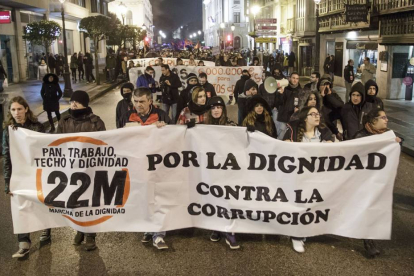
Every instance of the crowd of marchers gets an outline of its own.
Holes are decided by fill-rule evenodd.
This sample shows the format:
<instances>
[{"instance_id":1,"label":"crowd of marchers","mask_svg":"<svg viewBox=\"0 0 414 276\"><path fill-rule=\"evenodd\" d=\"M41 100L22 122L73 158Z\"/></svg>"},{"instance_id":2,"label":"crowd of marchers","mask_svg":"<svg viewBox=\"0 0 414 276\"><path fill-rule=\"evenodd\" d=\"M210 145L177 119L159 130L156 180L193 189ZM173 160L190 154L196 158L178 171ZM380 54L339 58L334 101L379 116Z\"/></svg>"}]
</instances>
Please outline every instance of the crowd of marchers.
<instances>
[{"instance_id":1,"label":"crowd of marchers","mask_svg":"<svg viewBox=\"0 0 414 276\"><path fill-rule=\"evenodd\" d=\"M369 64L363 73L363 82L355 81L351 59L345 69L345 78L348 83L345 103L334 90L332 80L328 73L322 76L317 72L312 73L309 83L302 87L299 81L300 77L298 73L293 71L288 75L282 66L276 64L268 71L263 71L263 81L259 86L251 77L248 70L243 71L228 102L221 97L216 95L213 85L208 82L208 77L205 73L189 74L186 88L180 92L181 84L179 77L160 58L162 75L158 84L154 79L154 67L146 66L145 73L138 78L136 85L128 82L123 85L120 90L122 98L116 106L116 127L155 125L159 127L172 124L185 125L189 128L199 124L247 127L248 132L261 132L273 138L288 142L305 143L332 143L380 134L388 131L388 118L384 111L384 104L377 96L379 87L374 80L369 77ZM60 119L59 102L62 94L56 74L48 74L43 77L44 82L41 91L44 109L48 114L51 121L51 133L56 132L50 114L55 111L59 120L56 133L73 133L97 131L105 131L105 123L89 108L89 97L87 92L78 90L74 92L70 100L70 108L68 116ZM13 196L10 185L12 170L9 135L10 129L23 128L45 133L45 128L37 120L25 99L21 97L11 99L4 125L3 140L4 174L7 195ZM165 232L151 233L147 232L141 239L142 243L152 242L157 249L168 249ZM94 250L96 246L95 238L97 234L77 232L73 242L76 245L83 245L86 250ZM213 231L210 236L211 241L217 242L223 237L231 249L241 248L235 233L222 233ZM29 253L31 244L30 233L18 234L19 250L12 256L19 258ZM288 79L288 86L279 88L276 93L269 93L264 86L264 80L268 77L273 77L278 80ZM377 256L380 252L373 240L362 240L369 257ZM227 106L229 102L236 102L238 107L238 118L236 123L230 120L227 113ZM301 253L305 251L305 237L291 237L292 246L294 250ZM40 241L48 241L51 237L51 229L44 229L40 237ZM156 99L157 90L161 91L161 97ZM396 142L402 143L402 138L396 138Z\"/></svg>"}]
</instances>

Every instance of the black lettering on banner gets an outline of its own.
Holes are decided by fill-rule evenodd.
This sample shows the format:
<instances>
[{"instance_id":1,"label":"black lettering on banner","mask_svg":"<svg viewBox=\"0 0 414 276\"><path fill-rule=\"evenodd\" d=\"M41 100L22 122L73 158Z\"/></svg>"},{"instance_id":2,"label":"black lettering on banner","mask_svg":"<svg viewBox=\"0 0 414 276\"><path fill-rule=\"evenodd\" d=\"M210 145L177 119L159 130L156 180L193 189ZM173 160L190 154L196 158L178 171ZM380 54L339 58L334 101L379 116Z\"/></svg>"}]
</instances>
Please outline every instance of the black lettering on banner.
<instances>
[{"instance_id":1,"label":"black lettering on banner","mask_svg":"<svg viewBox=\"0 0 414 276\"><path fill-rule=\"evenodd\" d=\"M379 170L383 169L386 165L387 161L387 157L385 155L378 153L372 153L368 154L368 166L365 168L368 170ZM377 167L375 167L375 157L378 157L379 159L379 163Z\"/></svg>"},{"instance_id":2,"label":"black lettering on banner","mask_svg":"<svg viewBox=\"0 0 414 276\"><path fill-rule=\"evenodd\" d=\"M323 172L327 171L325 169L325 161L329 158L327 157L319 157L319 167L317 172Z\"/></svg>"},{"instance_id":3,"label":"black lettering on banner","mask_svg":"<svg viewBox=\"0 0 414 276\"><path fill-rule=\"evenodd\" d=\"M241 170L240 166L238 164L235 156L231 153L229 153L225 162L222 168L220 169L225 170L227 170L227 167L232 167L232 170Z\"/></svg>"},{"instance_id":4,"label":"black lettering on banner","mask_svg":"<svg viewBox=\"0 0 414 276\"><path fill-rule=\"evenodd\" d=\"M218 198L222 197L224 195L224 191L223 190L220 186L214 185L210 187L210 193L214 196Z\"/></svg>"},{"instance_id":5,"label":"black lettering on banner","mask_svg":"<svg viewBox=\"0 0 414 276\"><path fill-rule=\"evenodd\" d=\"M284 189L278 188L274 197L272 200L273 202L277 202L277 201L279 198L281 202L288 202L288 200L283 190Z\"/></svg>"},{"instance_id":6,"label":"black lettering on banner","mask_svg":"<svg viewBox=\"0 0 414 276\"><path fill-rule=\"evenodd\" d=\"M331 156L333 157L329 157L329 162L328 171L337 171L341 170L344 166L345 162L345 158L342 156ZM336 160L338 160L338 166L336 166Z\"/></svg>"},{"instance_id":7,"label":"black lettering on banner","mask_svg":"<svg viewBox=\"0 0 414 276\"><path fill-rule=\"evenodd\" d=\"M270 191L268 187L262 187L258 186L257 188L256 186L257 192L256 201L263 201L263 196L264 198L264 200L268 202L271 201L269 194Z\"/></svg>"},{"instance_id":8,"label":"black lettering on banner","mask_svg":"<svg viewBox=\"0 0 414 276\"><path fill-rule=\"evenodd\" d=\"M241 191L246 191L245 193L245 197L242 199L247 200L249 201L252 200L251 196L251 192L256 190L255 187L254 187L245 186L241 188Z\"/></svg>"},{"instance_id":9,"label":"black lettering on banner","mask_svg":"<svg viewBox=\"0 0 414 276\"><path fill-rule=\"evenodd\" d=\"M207 188L208 191L209 186L208 184L202 182L198 184L196 188L197 192L202 195L207 195L210 193L207 191L203 191L202 188L202 186L208 187Z\"/></svg>"},{"instance_id":10,"label":"black lettering on banner","mask_svg":"<svg viewBox=\"0 0 414 276\"><path fill-rule=\"evenodd\" d=\"M216 210L213 205L209 204L207 204L202 206L202 210L203 214L207 216L211 216L215 215L216 211Z\"/></svg>"},{"instance_id":11,"label":"black lettering on banner","mask_svg":"<svg viewBox=\"0 0 414 276\"><path fill-rule=\"evenodd\" d=\"M207 165L207 169L220 169L221 165L219 162L218 165L214 165L214 156L217 154L213 152L207 152L208 160Z\"/></svg>"},{"instance_id":12,"label":"black lettering on banner","mask_svg":"<svg viewBox=\"0 0 414 276\"><path fill-rule=\"evenodd\" d=\"M283 212L277 215L277 220L280 224L285 225L290 223L290 221L287 221L283 220L283 216L286 216L287 218L291 218L291 214L290 214L286 212Z\"/></svg>"},{"instance_id":13,"label":"black lettering on banner","mask_svg":"<svg viewBox=\"0 0 414 276\"><path fill-rule=\"evenodd\" d=\"M217 206L217 215L219 218L223 218L223 217L229 220L230 220L230 215L229 217L227 209L220 206Z\"/></svg>"},{"instance_id":14,"label":"black lettering on banner","mask_svg":"<svg viewBox=\"0 0 414 276\"><path fill-rule=\"evenodd\" d=\"M191 160L191 162L194 167L199 167L199 165L197 159L197 154L195 152L191 151L182 151L183 157L183 167L188 167L191 165L189 164Z\"/></svg>"},{"instance_id":15,"label":"black lettering on banner","mask_svg":"<svg viewBox=\"0 0 414 276\"><path fill-rule=\"evenodd\" d=\"M268 171L276 171L276 168L275 161L277 157L277 155L268 155L269 157L269 162Z\"/></svg>"},{"instance_id":16,"label":"black lettering on banner","mask_svg":"<svg viewBox=\"0 0 414 276\"><path fill-rule=\"evenodd\" d=\"M291 225L298 225L298 221L299 213L295 212L296 213L292 213L292 221Z\"/></svg>"},{"instance_id":17,"label":"black lettering on banner","mask_svg":"<svg viewBox=\"0 0 414 276\"><path fill-rule=\"evenodd\" d=\"M153 154L151 155L147 155L149 166L148 171L154 171L156 170L155 165L161 164L162 160L162 156L159 154Z\"/></svg>"},{"instance_id":18,"label":"black lettering on banner","mask_svg":"<svg viewBox=\"0 0 414 276\"><path fill-rule=\"evenodd\" d=\"M237 200L239 199L240 186L236 185L238 186L235 186L235 189L231 189L233 188L229 186L225 186L226 192L225 200L226 199L230 199L229 195L230 195Z\"/></svg>"},{"instance_id":19,"label":"black lettering on banner","mask_svg":"<svg viewBox=\"0 0 414 276\"><path fill-rule=\"evenodd\" d=\"M351 167L354 166L356 170L359 170L364 169L364 168L360 159L358 155L354 155L348 165L344 170L351 170Z\"/></svg>"},{"instance_id":20,"label":"black lettering on banner","mask_svg":"<svg viewBox=\"0 0 414 276\"><path fill-rule=\"evenodd\" d=\"M306 210L306 213L305 213L300 216L300 220L301 224L306 225L307 225L313 222L314 221L314 217L315 217L313 213L309 212L311 210L310 208Z\"/></svg>"},{"instance_id":21,"label":"black lettering on banner","mask_svg":"<svg viewBox=\"0 0 414 276\"><path fill-rule=\"evenodd\" d=\"M58 186L49 193L45 198L44 203L49 206L59 207L60 208L64 208L65 206L65 202L63 201L55 201L55 200L65 189L68 183L68 179L64 172L58 171L53 171L49 176L46 183L55 185L56 183L56 178L60 179L59 180Z\"/></svg>"},{"instance_id":22,"label":"black lettering on banner","mask_svg":"<svg viewBox=\"0 0 414 276\"><path fill-rule=\"evenodd\" d=\"M294 157L292 157L284 156L280 158L278 162L278 166L281 171L285 173L292 173L296 168L296 166L292 165L288 165L288 168L285 167L285 161L287 160L291 162L292 163L294 163L295 160Z\"/></svg>"},{"instance_id":23,"label":"black lettering on banner","mask_svg":"<svg viewBox=\"0 0 414 276\"><path fill-rule=\"evenodd\" d=\"M276 214L274 212L270 211L263 211L263 217L264 215L263 222L269 222L271 220L276 218Z\"/></svg>"},{"instance_id":24,"label":"black lettering on banner","mask_svg":"<svg viewBox=\"0 0 414 276\"><path fill-rule=\"evenodd\" d=\"M313 192L308 202L306 203L313 203L315 199L316 202L322 202L324 201L319 192L317 189L313 189Z\"/></svg>"},{"instance_id":25,"label":"black lettering on banner","mask_svg":"<svg viewBox=\"0 0 414 276\"><path fill-rule=\"evenodd\" d=\"M77 190L72 193L67 202L67 208L76 209L74 208L87 207L89 204L89 200L84 200L78 201L79 197L88 189L91 183L91 180L88 174L82 173L76 172L78 173L73 173L71 177L70 185L77 185L78 180L81 181L81 185Z\"/></svg>"},{"instance_id":26,"label":"black lettering on banner","mask_svg":"<svg viewBox=\"0 0 414 276\"><path fill-rule=\"evenodd\" d=\"M244 213L243 210L237 209L231 209L232 216L231 219L238 219L236 218L243 219L247 219L244 217Z\"/></svg>"},{"instance_id":27,"label":"black lettering on banner","mask_svg":"<svg viewBox=\"0 0 414 276\"><path fill-rule=\"evenodd\" d=\"M323 211L318 210L314 213L316 213L316 216L315 223L319 223L321 221L318 219L321 219L325 221L326 222L327 222L330 209L325 209L325 213L321 212Z\"/></svg>"},{"instance_id":28,"label":"black lettering on banner","mask_svg":"<svg viewBox=\"0 0 414 276\"><path fill-rule=\"evenodd\" d=\"M302 191L304 190L296 190L294 191L296 194L296 198L295 203L307 203L307 199L305 198L306 199L302 200Z\"/></svg>"},{"instance_id":29,"label":"black lettering on banner","mask_svg":"<svg viewBox=\"0 0 414 276\"><path fill-rule=\"evenodd\" d=\"M188 207L188 212L189 214L194 216L195 215L200 215L201 213L201 211L196 212L194 209L196 207L200 209L201 207L201 205L196 203L191 203Z\"/></svg>"},{"instance_id":30,"label":"black lettering on banner","mask_svg":"<svg viewBox=\"0 0 414 276\"><path fill-rule=\"evenodd\" d=\"M257 218L253 218L253 210L246 210L246 215L248 219L255 221L259 221L261 216L261 212L263 211L256 211L257 214Z\"/></svg>"},{"instance_id":31,"label":"black lettering on banner","mask_svg":"<svg viewBox=\"0 0 414 276\"><path fill-rule=\"evenodd\" d=\"M299 162L299 169L298 174L303 174L304 172L303 167L305 167L308 171L313 173L315 170L315 162L317 159L317 157L311 157L311 162L304 158L298 158Z\"/></svg>"},{"instance_id":32,"label":"black lettering on banner","mask_svg":"<svg viewBox=\"0 0 414 276\"><path fill-rule=\"evenodd\" d=\"M267 164L266 158L264 155L255 153L251 153L249 154L250 158L250 166L249 164L248 170L264 170ZM260 162L258 166L256 166L256 162L257 158L258 158Z\"/></svg>"},{"instance_id":33,"label":"black lettering on banner","mask_svg":"<svg viewBox=\"0 0 414 276\"><path fill-rule=\"evenodd\" d=\"M108 171L97 171L95 175L93 196L92 199L92 207L97 207L101 206L101 193L103 190L104 196L104 205L111 205L112 199L115 197L114 205L123 205L123 198L127 173L127 171L116 171L110 185L108 179Z\"/></svg>"},{"instance_id":34,"label":"black lettering on banner","mask_svg":"<svg viewBox=\"0 0 414 276\"><path fill-rule=\"evenodd\" d=\"M170 168L176 168L180 163L181 159L179 154L174 152L167 154L164 159L164 163L165 167ZM175 163L171 163L170 157L173 157L173 162Z\"/></svg>"}]
</instances>

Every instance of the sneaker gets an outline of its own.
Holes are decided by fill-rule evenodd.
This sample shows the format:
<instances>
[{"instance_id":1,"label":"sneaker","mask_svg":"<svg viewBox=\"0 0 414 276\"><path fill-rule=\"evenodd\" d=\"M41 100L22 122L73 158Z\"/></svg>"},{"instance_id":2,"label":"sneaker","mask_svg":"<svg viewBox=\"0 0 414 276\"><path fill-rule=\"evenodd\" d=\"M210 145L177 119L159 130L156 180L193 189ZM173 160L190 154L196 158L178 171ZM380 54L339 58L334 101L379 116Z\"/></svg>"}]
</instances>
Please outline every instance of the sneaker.
<instances>
[{"instance_id":1,"label":"sneaker","mask_svg":"<svg viewBox=\"0 0 414 276\"><path fill-rule=\"evenodd\" d=\"M84 249L87 251L91 251L96 249L97 248L95 240L95 237L90 236L86 236L86 240L84 245Z\"/></svg>"},{"instance_id":2,"label":"sneaker","mask_svg":"<svg viewBox=\"0 0 414 276\"><path fill-rule=\"evenodd\" d=\"M28 254L30 250L30 243L26 242L19 242L19 249L16 253L12 255L12 258L21 258Z\"/></svg>"},{"instance_id":3,"label":"sneaker","mask_svg":"<svg viewBox=\"0 0 414 276\"><path fill-rule=\"evenodd\" d=\"M221 237L220 232L214 231L213 231L210 236L210 240L214 242L216 242L220 241Z\"/></svg>"},{"instance_id":4,"label":"sneaker","mask_svg":"<svg viewBox=\"0 0 414 276\"><path fill-rule=\"evenodd\" d=\"M51 236L51 231L50 229L47 229L43 230L41 235L40 237L40 241L42 242L50 240Z\"/></svg>"},{"instance_id":5,"label":"sneaker","mask_svg":"<svg viewBox=\"0 0 414 276\"><path fill-rule=\"evenodd\" d=\"M232 250L239 249L240 247L240 246L237 242L234 234L226 233L226 242Z\"/></svg>"},{"instance_id":6,"label":"sneaker","mask_svg":"<svg viewBox=\"0 0 414 276\"><path fill-rule=\"evenodd\" d=\"M292 241L293 248L296 252L300 253L304 253L305 251L304 244L304 240L300 239L291 239Z\"/></svg>"},{"instance_id":7,"label":"sneaker","mask_svg":"<svg viewBox=\"0 0 414 276\"><path fill-rule=\"evenodd\" d=\"M144 234L141 240L142 243L149 243L152 239L152 234L150 234L144 233Z\"/></svg>"},{"instance_id":8,"label":"sneaker","mask_svg":"<svg viewBox=\"0 0 414 276\"><path fill-rule=\"evenodd\" d=\"M78 231L74 239L73 244L74 245L80 245L84 240L84 233Z\"/></svg>"},{"instance_id":9,"label":"sneaker","mask_svg":"<svg viewBox=\"0 0 414 276\"><path fill-rule=\"evenodd\" d=\"M364 240L364 247L367 252L368 257L372 258L378 255L380 255L380 251L376 246L376 245L373 240Z\"/></svg>"},{"instance_id":10,"label":"sneaker","mask_svg":"<svg viewBox=\"0 0 414 276\"><path fill-rule=\"evenodd\" d=\"M160 250L168 249L169 248L167 244L165 242L162 237L157 237L153 242L153 246Z\"/></svg>"}]
</instances>

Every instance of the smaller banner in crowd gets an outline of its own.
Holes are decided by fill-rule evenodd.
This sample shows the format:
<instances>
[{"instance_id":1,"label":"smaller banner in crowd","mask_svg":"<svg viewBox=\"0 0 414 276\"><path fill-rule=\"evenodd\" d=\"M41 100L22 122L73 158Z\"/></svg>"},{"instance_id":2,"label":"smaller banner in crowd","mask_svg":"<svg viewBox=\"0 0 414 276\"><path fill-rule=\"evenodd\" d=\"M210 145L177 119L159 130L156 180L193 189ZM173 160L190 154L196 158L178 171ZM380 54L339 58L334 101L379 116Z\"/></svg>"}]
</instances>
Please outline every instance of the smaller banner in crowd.
<instances>
[{"instance_id":1,"label":"smaller banner in crowd","mask_svg":"<svg viewBox=\"0 0 414 276\"><path fill-rule=\"evenodd\" d=\"M100 132L52 135L36 133L26 129L10 130L10 142L13 171L11 182L11 205L15 233L26 233L48 228L69 226L81 232L107 232L111 231L154 232L194 227L226 232L269 234L278 234L301 237L329 234L365 239L391 239L393 187L399 162L400 148L392 131L379 135L338 143L292 143L276 140L259 132L250 133L241 127L211 126L198 125L191 129L181 126L167 126L159 129L154 126L136 127Z\"/></svg>"},{"instance_id":2,"label":"smaller banner in crowd","mask_svg":"<svg viewBox=\"0 0 414 276\"><path fill-rule=\"evenodd\" d=\"M228 96L233 94L236 83L240 78L243 70L248 70L253 79L259 84L262 82L262 75L263 67L259 66L228 67L192 66L170 66L170 68L174 73L178 75L181 81L183 90L187 85L187 81L189 73L193 73L198 76L201 72L205 72L207 74L208 82L212 84L216 91L217 95L222 97L226 101L228 100ZM131 68L129 72L130 81L135 85L139 76L145 73L145 67ZM154 66L155 74L154 78L158 83L162 74L160 66Z\"/></svg>"},{"instance_id":3,"label":"smaller banner in crowd","mask_svg":"<svg viewBox=\"0 0 414 276\"><path fill-rule=\"evenodd\" d=\"M158 57L154 58L150 58L136 59L131 59L134 63L136 67L138 63L141 67L154 66L158 65ZM177 58L163 58L163 60L164 64L168 64L170 66L176 66L177 64ZM215 63L211 61L203 61L205 66L215 66ZM184 65L188 66L189 64L189 59L182 59ZM198 64L199 60L195 60L195 64Z\"/></svg>"}]
</instances>

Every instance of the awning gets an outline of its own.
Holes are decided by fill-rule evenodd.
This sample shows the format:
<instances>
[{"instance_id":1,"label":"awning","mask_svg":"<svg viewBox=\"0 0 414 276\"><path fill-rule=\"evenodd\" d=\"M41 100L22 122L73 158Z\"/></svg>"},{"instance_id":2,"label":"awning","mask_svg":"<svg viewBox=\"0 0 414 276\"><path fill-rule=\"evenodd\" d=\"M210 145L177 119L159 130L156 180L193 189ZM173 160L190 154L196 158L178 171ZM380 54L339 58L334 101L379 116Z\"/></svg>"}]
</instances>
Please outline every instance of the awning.
<instances>
[{"instance_id":1,"label":"awning","mask_svg":"<svg viewBox=\"0 0 414 276\"><path fill-rule=\"evenodd\" d=\"M347 41L347 49L351 49L366 50L378 50L378 44L377 42L367 41Z\"/></svg>"}]
</instances>

